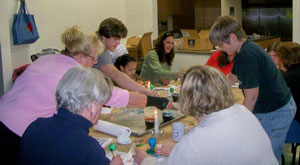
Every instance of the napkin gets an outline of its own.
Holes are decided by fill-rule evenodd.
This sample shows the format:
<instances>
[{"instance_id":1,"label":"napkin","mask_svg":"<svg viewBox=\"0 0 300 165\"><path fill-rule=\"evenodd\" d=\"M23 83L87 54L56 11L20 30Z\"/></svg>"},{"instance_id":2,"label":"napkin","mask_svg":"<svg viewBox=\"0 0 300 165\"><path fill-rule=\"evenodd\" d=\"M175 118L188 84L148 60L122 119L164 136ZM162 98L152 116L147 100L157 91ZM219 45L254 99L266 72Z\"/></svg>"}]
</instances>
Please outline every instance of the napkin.
<instances>
[{"instance_id":1,"label":"napkin","mask_svg":"<svg viewBox=\"0 0 300 165\"><path fill-rule=\"evenodd\" d=\"M122 126L120 125L105 121L101 120L99 120L97 124L93 127L94 129L117 137L117 142L120 144L130 144L131 142L130 136L131 134L131 129L127 127Z\"/></svg>"}]
</instances>

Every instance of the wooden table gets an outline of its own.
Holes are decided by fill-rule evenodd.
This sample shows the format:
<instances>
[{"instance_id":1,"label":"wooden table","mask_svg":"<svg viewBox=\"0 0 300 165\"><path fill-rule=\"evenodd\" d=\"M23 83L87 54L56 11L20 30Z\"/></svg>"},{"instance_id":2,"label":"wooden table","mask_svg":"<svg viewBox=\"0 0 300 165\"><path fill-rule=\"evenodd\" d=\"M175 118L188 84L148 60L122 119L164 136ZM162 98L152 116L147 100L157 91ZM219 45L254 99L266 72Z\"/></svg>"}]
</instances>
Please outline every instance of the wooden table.
<instances>
[{"instance_id":1,"label":"wooden table","mask_svg":"<svg viewBox=\"0 0 300 165\"><path fill-rule=\"evenodd\" d=\"M173 141L172 138L172 125L170 124L163 127L162 128L164 133L163 134L158 140L158 143L162 144L168 142ZM115 141L116 143L116 137L97 131L92 128L90 130L90 135L95 137L104 138L112 138L114 143ZM147 144L148 142L148 140L151 136L151 134L149 133L141 137L137 137L131 136L131 138L132 142L139 143ZM196 126L198 122L191 116L187 116L187 117L180 119L179 122L183 122L186 126L190 126L191 127L192 125ZM244 97L241 90L236 88L232 88L232 90L236 100L236 102L242 104ZM126 145L120 145L118 144L117 146L118 150L126 153L128 152L132 144ZM149 147L150 146L146 145L144 145L140 148L145 149Z\"/></svg>"}]
</instances>

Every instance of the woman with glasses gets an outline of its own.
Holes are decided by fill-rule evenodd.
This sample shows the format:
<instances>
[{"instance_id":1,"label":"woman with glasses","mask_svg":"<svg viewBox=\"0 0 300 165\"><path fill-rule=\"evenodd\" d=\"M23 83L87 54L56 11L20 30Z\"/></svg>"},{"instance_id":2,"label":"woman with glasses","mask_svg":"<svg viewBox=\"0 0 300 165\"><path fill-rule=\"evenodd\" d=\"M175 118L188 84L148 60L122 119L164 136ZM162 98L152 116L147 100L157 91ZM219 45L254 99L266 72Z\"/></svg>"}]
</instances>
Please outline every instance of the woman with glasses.
<instances>
[{"instance_id":1,"label":"woman with glasses","mask_svg":"<svg viewBox=\"0 0 300 165\"><path fill-rule=\"evenodd\" d=\"M157 39L155 43L154 49L149 51L146 56L142 69L140 76L144 79L147 80L151 81L151 83L158 83L164 85L168 85L170 82L170 80L177 80L181 75L184 71L182 70L178 72L171 72L171 68L173 60L175 56L174 49L174 34L171 32L165 32L167 33L162 33Z\"/></svg>"},{"instance_id":2,"label":"woman with glasses","mask_svg":"<svg viewBox=\"0 0 300 165\"><path fill-rule=\"evenodd\" d=\"M268 54L271 58L274 63L278 69L280 69L279 66L279 62L276 51L277 51L278 47L283 43L280 41L276 41L272 43L267 47L267 52ZM286 71L286 69L285 67L283 71Z\"/></svg>"}]
</instances>

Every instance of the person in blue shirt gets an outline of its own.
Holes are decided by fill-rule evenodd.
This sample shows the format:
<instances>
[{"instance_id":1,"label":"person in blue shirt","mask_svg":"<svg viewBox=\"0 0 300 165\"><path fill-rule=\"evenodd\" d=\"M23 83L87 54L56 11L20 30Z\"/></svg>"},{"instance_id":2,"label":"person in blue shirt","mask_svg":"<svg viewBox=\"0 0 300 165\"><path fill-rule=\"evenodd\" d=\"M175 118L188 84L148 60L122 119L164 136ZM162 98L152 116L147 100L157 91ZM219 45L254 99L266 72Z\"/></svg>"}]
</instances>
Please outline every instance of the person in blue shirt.
<instances>
[{"instance_id":1,"label":"person in blue shirt","mask_svg":"<svg viewBox=\"0 0 300 165\"><path fill-rule=\"evenodd\" d=\"M20 146L20 151L18 159L18 164L96 164L123 164L122 160L119 155L113 157L112 161L106 158L105 151L93 137L89 136L89 129L92 125L97 123L101 112L102 106L111 96L112 84L111 80L103 75L103 73L96 69L79 66L70 69L64 75L60 81L56 90L57 112L58 113L49 118L39 118L33 122L28 126L21 139Z\"/></svg>"}]
</instances>

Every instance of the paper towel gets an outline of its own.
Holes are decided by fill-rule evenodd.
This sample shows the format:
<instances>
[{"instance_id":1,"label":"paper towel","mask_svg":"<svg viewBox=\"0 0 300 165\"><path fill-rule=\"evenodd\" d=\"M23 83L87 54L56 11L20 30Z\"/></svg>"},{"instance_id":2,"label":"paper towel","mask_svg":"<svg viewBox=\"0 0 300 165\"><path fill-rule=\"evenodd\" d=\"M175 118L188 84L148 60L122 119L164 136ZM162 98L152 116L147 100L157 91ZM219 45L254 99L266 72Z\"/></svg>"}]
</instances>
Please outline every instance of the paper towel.
<instances>
[{"instance_id":1,"label":"paper towel","mask_svg":"<svg viewBox=\"0 0 300 165\"><path fill-rule=\"evenodd\" d=\"M109 134L117 137L117 142L121 144L130 144L131 142L130 136L131 134L131 129L127 127L122 126L120 125L105 121L101 120L98 121L98 123L92 127L96 130Z\"/></svg>"}]
</instances>

